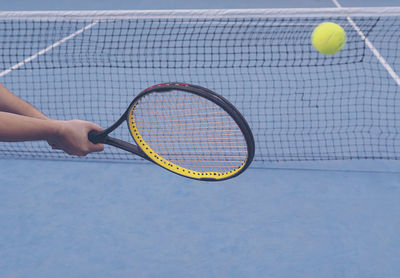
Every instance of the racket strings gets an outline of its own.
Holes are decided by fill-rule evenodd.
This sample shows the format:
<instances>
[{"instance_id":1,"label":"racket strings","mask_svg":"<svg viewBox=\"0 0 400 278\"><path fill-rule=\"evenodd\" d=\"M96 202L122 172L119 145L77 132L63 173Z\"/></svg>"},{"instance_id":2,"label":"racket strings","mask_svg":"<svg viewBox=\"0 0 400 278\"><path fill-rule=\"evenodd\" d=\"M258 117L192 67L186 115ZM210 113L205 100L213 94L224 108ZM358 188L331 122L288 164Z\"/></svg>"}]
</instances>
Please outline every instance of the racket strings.
<instances>
[{"instance_id":1,"label":"racket strings","mask_svg":"<svg viewBox=\"0 0 400 278\"><path fill-rule=\"evenodd\" d=\"M134 110L135 124L139 133L148 146L165 159L181 167L200 172L229 172L240 167L247 160L247 145L241 130L229 114L215 103L197 95L181 91L175 90L166 92L149 94L140 99Z\"/></svg>"}]
</instances>

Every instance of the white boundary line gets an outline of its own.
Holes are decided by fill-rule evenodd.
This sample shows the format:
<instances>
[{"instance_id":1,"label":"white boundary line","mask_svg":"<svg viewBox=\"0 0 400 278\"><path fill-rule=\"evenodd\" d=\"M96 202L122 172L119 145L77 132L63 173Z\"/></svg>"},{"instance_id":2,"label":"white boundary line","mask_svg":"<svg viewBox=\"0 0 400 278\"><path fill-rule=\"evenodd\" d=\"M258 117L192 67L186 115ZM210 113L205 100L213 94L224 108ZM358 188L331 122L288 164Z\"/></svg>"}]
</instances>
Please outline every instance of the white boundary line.
<instances>
[{"instance_id":1,"label":"white boundary line","mask_svg":"<svg viewBox=\"0 0 400 278\"><path fill-rule=\"evenodd\" d=\"M400 86L400 78L390 65L389 65L385 59L374 46L371 42L364 34L357 25L350 17L351 16L346 16L346 18L349 22L351 26L355 29L361 38L373 53L381 64L388 72L393 79L394 79L398 86ZM336 0L332 0L333 2L337 7L338 8L342 9L343 8L340 3Z\"/></svg>"},{"instance_id":2,"label":"white boundary line","mask_svg":"<svg viewBox=\"0 0 400 278\"><path fill-rule=\"evenodd\" d=\"M12 66L4 71L0 72L0 77L2 77L14 70L19 68L29 62L44 54L63 43L71 39L86 30L92 27L98 23L94 22L80 29L68 36L58 41L44 49L41 50L35 54Z\"/></svg>"}]
</instances>

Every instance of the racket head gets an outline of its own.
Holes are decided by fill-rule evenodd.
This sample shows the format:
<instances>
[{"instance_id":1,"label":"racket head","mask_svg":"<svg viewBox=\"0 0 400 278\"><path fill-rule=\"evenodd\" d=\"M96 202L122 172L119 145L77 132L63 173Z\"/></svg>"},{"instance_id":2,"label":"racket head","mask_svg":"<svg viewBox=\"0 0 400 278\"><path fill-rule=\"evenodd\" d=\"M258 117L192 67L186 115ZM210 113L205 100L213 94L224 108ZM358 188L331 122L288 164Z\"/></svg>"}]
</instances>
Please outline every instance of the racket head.
<instances>
[{"instance_id":1,"label":"racket head","mask_svg":"<svg viewBox=\"0 0 400 278\"><path fill-rule=\"evenodd\" d=\"M254 139L250 128L244 117L228 100L208 89L198 86L181 83L164 83L147 88L135 97L127 111L126 118L129 130L135 142L151 161L166 169L179 175L198 180L215 181L225 180L239 175L250 165L253 159L255 150Z\"/></svg>"}]
</instances>

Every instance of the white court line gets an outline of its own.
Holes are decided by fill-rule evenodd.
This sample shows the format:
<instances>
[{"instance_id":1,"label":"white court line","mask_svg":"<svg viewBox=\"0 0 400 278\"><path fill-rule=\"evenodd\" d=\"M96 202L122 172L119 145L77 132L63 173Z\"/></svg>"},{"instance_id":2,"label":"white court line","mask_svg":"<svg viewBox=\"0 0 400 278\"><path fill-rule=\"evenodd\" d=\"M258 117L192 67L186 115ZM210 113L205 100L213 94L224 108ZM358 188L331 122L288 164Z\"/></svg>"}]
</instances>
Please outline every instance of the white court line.
<instances>
[{"instance_id":1,"label":"white court line","mask_svg":"<svg viewBox=\"0 0 400 278\"><path fill-rule=\"evenodd\" d=\"M0 77L2 77L14 70L19 68L29 62L35 59L39 56L42 55L56 47L65 42L76 36L86 30L92 27L98 23L94 22L80 29L68 36L58 41L44 49L41 50L35 54L12 66L4 71L0 72Z\"/></svg>"},{"instance_id":2,"label":"white court line","mask_svg":"<svg viewBox=\"0 0 400 278\"><path fill-rule=\"evenodd\" d=\"M371 42L363 33L353 20L348 16L347 15L347 19L352 26L354 28L365 43L373 53L382 65L388 72L393 79L394 79L398 86L400 86L400 78L390 65L389 65L385 59L374 46ZM334 4L335 4L337 8L343 8L340 3L336 0L332 0Z\"/></svg>"}]
</instances>

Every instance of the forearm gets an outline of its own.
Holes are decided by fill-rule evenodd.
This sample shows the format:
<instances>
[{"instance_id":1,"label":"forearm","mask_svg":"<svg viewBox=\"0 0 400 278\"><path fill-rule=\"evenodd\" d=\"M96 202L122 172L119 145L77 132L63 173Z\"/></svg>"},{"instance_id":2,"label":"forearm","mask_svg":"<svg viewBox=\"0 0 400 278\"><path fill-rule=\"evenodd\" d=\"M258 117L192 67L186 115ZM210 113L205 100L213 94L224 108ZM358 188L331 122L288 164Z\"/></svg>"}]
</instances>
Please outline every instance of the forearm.
<instances>
[{"instance_id":1,"label":"forearm","mask_svg":"<svg viewBox=\"0 0 400 278\"><path fill-rule=\"evenodd\" d=\"M22 115L39 119L50 119L33 106L18 97L12 93L0 83L0 111L12 113Z\"/></svg>"},{"instance_id":2,"label":"forearm","mask_svg":"<svg viewBox=\"0 0 400 278\"><path fill-rule=\"evenodd\" d=\"M6 112L0 112L0 141L13 142L20 141L43 140L48 140L52 138L57 136L59 131L59 126L55 120L46 120L29 117Z\"/></svg>"}]
</instances>

